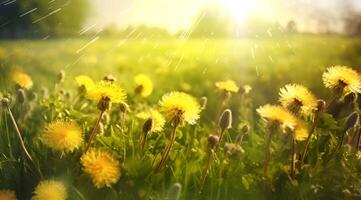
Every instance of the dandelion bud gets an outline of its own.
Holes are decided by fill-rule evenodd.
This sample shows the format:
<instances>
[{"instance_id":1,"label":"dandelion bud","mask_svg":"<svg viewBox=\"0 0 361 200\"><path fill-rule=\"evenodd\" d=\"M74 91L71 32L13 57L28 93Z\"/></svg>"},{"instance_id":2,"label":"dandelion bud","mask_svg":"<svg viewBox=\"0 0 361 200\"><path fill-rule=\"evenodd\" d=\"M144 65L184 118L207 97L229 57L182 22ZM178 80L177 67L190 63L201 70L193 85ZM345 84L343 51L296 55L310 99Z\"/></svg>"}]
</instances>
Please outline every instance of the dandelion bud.
<instances>
[{"instance_id":1,"label":"dandelion bud","mask_svg":"<svg viewBox=\"0 0 361 200\"><path fill-rule=\"evenodd\" d=\"M66 94L64 93L66 93L64 89L61 89L59 92L61 96L62 94L62 96Z\"/></svg>"},{"instance_id":2,"label":"dandelion bud","mask_svg":"<svg viewBox=\"0 0 361 200\"><path fill-rule=\"evenodd\" d=\"M42 87L40 91L41 96L44 97L48 96L48 89L46 87Z\"/></svg>"},{"instance_id":3,"label":"dandelion bud","mask_svg":"<svg viewBox=\"0 0 361 200\"><path fill-rule=\"evenodd\" d=\"M147 133L152 129L154 122L155 121L151 118L149 118L144 122L143 127L143 133Z\"/></svg>"},{"instance_id":4,"label":"dandelion bud","mask_svg":"<svg viewBox=\"0 0 361 200\"><path fill-rule=\"evenodd\" d=\"M25 93L23 89L19 88L18 90L17 88L17 96L16 94L17 98L17 102L21 104L25 102Z\"/></svg>"},{"instance_id":5,"label":"dandelion bud","mask_svg":"<svg viewBox=\"0 0 361 200\"><path fill-rule=\"evenodd\" d=\"M70 99L71 97L71 92L70 91L66 91L65 96L65 98Z\"/></svg>"},{"instance_id":6,"label":"dandelion bud","mask_svg":"<svg viewBox=\"0 0 361 200\"><path fill-rule=\"evenodd\" d=\"M126 113L129 109L129 108L128 104L127 104L123 102L121 103L120 104L120 110L122 113Z\"/></svg>"},{"instance_id":7,"label":"dandelion bud","mask_svg":"<svg viewBox=\"0 0 361 200\"><path fill-rule=\"evenodd\" d=\"M105 75L107 76L104 76L103 80L113 83L114 82L117 80L114 76L110 75Z\"/></svg>"},{"instance_id":8,"label":"dandelion bud","mask_svg":"<svg viewBox=\"0 0 361 200\"><path fill-rule=\"evenodd\" d=\"M347 130L358 125L359 123L359 114L358 116L357 112L354 112L348 116L347 119L345 126L345 130Z\"/></svg>"},{"instance_id":9,"label":"dandelion bud","mask_svg":"<svg viewBox=\"0 0 361 200\"><path fill-rule=\"evenodd\" d=\"M231 128L232 126L232 113L230 109L226 109L222 114L219 120L219 127L221 128L222 132L227 129Z\"/></svg>"},{"instance_id":10,"label":"dandelion bud","mask_svg":"<svg viewBox=\"0 0 361 200\"><path fill-rule=\"evenodd\" d=\"M65 71L63 70L61 70L58 75L58 83L60 83L64 82L65 78Z\"/></svg>"},{"instance_id":11,"label":"dandelion bud","mask_svg":"<svg viewBox=\"0 0 361 200\"><path fill-rule=\"evenodd\" d=\"M1 106L5 107L5 108L9 106L10 102L9 98L3 97L1 100Z\"/></svg>"},{"instance_id":12,"label":"dandelion bud","mask_svg":"<svg viewBox=\"0 0 361 200\"><path fill-rule=\"evenodd\" d=\"M110 103L110 98L106 97L102 97L98 103L97 107L98 107L99 110L104 111L108 109L109 109Z\"/></svg>"},{"instance_id":13,"label":"dandelion bud","mask_svg":"<svg viewBox=\"0 0 361 200\"><path fill-rule=\"evenodd\" d=\"M355 101L356 97L356 94L352 93L349 94L344 97L343 102L347 105L348 105Z\"/></svg>"},{"instance_id":14,"label":"dandelion bud","mask_svg":"<svg viewBox=\"0 0 361 200\"><path fill-rule=\"evenodd\" d=\"M178 200L180 197L181 192L182 188L182 185L179 183L175 183L175 184L171 186L167 193L167 195L165 199L168 200Z\"/></svg>"},{"instance_id":15,"label":"dandelion bud","mask_svg":"<svg viewBox=\"0 0 361 200\"><path fill-rule=\"evenodd\" d=\"M320 99L318 100L317 101L317 111L319 112L323 111L324 107L325 109L326 103L324 100Z\"/></svg>"},{"instance_id":16,"label":"dandelion bud","mask_svg":"<svg viewBox=\"0 0 361 200\"><path fill-rule=\"evenodd\" d=\"M201 109L204 110L206 108L208 100L207 97L205 97L205 96L201 98L200 101Z\"/></svg>"},{"instance_id":17,"label":"dandelion bud","mask_svg":"<svg viewBox=\"0 0 361 200\"><path fill-rule=\"evenodd\" d=\"M208 136L208 143L211 148L212 148L217 145L219 141L219 137L216 135L212 135L212 134Z\"/></svg>"},{"instance_id":18,"label":"dandelion bud","mask_svg":"<svg viewBox=\"0 0 361 200\"><path fill-rule=\"evenodd\" d=\"M247 134L249 130L249 126L246 124L244 124L241 129L242 134Z\"/></svg>"}]
</instances>

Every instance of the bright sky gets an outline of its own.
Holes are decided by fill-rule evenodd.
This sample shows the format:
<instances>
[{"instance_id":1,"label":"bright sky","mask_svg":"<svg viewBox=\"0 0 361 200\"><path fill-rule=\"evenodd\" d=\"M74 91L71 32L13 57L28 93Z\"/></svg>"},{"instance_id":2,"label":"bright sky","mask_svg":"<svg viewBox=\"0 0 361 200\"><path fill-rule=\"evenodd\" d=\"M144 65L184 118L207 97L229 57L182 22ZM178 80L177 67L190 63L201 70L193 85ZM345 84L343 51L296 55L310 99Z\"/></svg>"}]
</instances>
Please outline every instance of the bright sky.
<instances>
[{"instance_id":1,"label":"bright sky","mask_svg":"<svg viewBox=\"0 0 361 200\"><path fill-rule=\"evenodd\" d=\"M301 27L306 27L312 24L312 19L321 12L328 19L337 17L342 9L338 3L348 1L346 0L91 0L93 4L93 12L87 24L91 25L95 24L99 28L110 24L114 24L123 27L132 24L145 24L155 26L166 27L170 32L175 32L180 29L189 28L202 7L210 3L215 2L224 6L236 20L242 23L246 16L253 15L262 17L268 20L281 22L282 23L291 19L295 19ZM361 1L355 0L348 0L351 4L356 4L352 7L361 7Z\"/></svg>"}]
</instances>

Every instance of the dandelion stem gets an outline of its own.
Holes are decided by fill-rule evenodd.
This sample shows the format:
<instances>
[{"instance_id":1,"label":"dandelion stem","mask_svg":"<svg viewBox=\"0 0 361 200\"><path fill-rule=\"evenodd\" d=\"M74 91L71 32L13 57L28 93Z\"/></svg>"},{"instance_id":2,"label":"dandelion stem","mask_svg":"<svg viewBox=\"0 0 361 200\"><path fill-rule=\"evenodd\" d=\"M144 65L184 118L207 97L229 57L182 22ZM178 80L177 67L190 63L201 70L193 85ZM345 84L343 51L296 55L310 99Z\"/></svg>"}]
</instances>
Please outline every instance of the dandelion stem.
<instances>
[{"instance_id":1,"label":"dandelion stem","mask_svg":"<svg viewBox=\"0 0 361 200\"><path fill-rule=\"evenodd\" d=\"M205 183L206 178L209 172L209 170L213 160L213 155L214 151L212 148L209 152L208 157L208 161L206 167L204 171L204 173L201 179L199 190L199 194L201 194Z\"/></svg>"},{"instance_id":2,"label":"dandelion stem","mask_svg":"<svg viewBox=\"0 0 361 200\"><path fill-rule=\"evenodd\" d=\"M161 159L155 170L156 173L160 172L162 170L167 159L170 151L175 141L176 131L177 128L179 124L179 122L176 122L173 127L171 134L171 137L169 142L165 149L163 154L162 155Z\"/></svg>"},{"instance_id":3,"label":"dandelion stem","mask_svg":"<svg viewBox=\"0 0 361 200\"><path fill-rule=\"evenodd\" d=\"M21 134L16 122L16 121L9 106L7 106L7 111L8 111L14 127L17 134L18 140L19 138L19 143L22 149L26 156L31 162L37 171L40 177L42 178L42 174L40 170L35 163L33 159L29 153L26 147Z\"/></svg>"},{"instance_id":4,"label":"dandelion stem","mask_svg":"<svg viewBox=\"0 0 361 200\"><path fill-rule=\"evenodd\" d=\"M219 142L216 144L215 150L218 151L219 147L220 144L224 134L225 130L226 129L221 129L220 132Z\"/></svg>"},{"instance_id":5,"label":"dandelion stem","mask_svg":"<svg viewBox=\"0 0 361 200\"><path fill-rule=\"evenodd\" d=\"M268 168L270 159L270 155L271 139L273 134L273 130L272 132L271 130L267 138L267 135L266 137L265 149L264 164L264 177L266 182L267 182L269 174L268 176Z\"/></svg>"},{"instance_id":6,"label":"dandelion stem","mask_svg":"<svg viewBox=\"0 0 361 200\"><path fill-rule=\"evenodd\" d=\"M302 169L304 162L304 160L306 156L309 145L311 141L312 136L314 132L319 120L320 114L321 113L317 112L315 118L313 122L308 136L306 140L306 142L301 154L300 161L300 169Z\"/></svg>"},{"instance_id":7,"label":"dandelion stem","mask_svg":"<svg viewBox=\"0 0 361 200\"><path fill-rule=\"evenodd\" d=\"M293 180L295 177L295 155L296 157L295 152L295 140L292 136L291 147L291 166L290 175Z\"/></svg>"},{"instance_id":8,"label":"dandelion stem","mask_svg":"<svg viewBox=\"0 0 361 200\"><path fill-rule=\"evenodd\" d=\"M97 133L97 131L99 127L100 122L105 112L105 110L103 111L101 111L97 120L90 136L86 147L85 150L85 152L87 152L91 145Z\"/></svg>"},{"instance_id":9,"label":"dandelion stem","mask_svg":"<svg viewBox=\"0 0 361 200\"><path fill-rule=\"evenodd\" d=\"M359 150L360 142L361 137L360 139L361 135L361 128L358 128L358 134L357 138L356 147L355 147L357 151Z\"/></svg>"}]
</instances>

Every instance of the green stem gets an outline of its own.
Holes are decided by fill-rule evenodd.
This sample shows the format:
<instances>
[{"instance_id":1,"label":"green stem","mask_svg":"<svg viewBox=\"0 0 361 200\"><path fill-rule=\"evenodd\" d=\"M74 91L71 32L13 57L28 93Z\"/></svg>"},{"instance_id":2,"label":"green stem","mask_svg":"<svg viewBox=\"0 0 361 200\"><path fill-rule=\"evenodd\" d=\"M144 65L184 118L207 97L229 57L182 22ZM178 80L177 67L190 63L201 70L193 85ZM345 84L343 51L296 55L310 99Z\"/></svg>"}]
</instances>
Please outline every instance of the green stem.
<instances>
[{"instance_id":1,"label":"green stem","mask_svg":"<svg viewBox=\"0 0 361 200\"><path fill-rule=\"evenodd\" d=\"M97 133L97 130L99 127L100 122L105 112L106 111L101 111L97 120L90 136L86 147L85 150L86 153L89 149Z\"/></svg>"},{"instance_id":2,"label":"green stem","mask_svg":"<svg viewBox=\"0 0 361 200\"><path fill-rule=\"evenodd\" d=\"M28 151L23 140L22 136L18 127L15 119L9 106L7 106L7 109L9 113L11 119L16 132L18 137L20 146L23 151L28 159L29 159L39 174L39 175L42 179L42 174L40 170L40 169L35 163Z\"/></svg>"},{"instance_id":3,"label":"green stem","mask_svg":"<svg viewBox=\"0 0 361 200\"><path fill-rule=\"evenodd\" d=\"M175 123L172 130L171 135L170 141L166 147L160 161L155 169L155 173L156 173L160 172L163 168L165 163L168 158L170 151L175 141L176 132L177 126L178 128L179 123Z\"/></svg>"},{"instance_id":4,"label":"green stem","mask_svg":"<svg viewBox=\"0 0 361 200\"><path fill-rule=\"evenodd\" d=\"M295 177L295 140L292 136L291 147L291 166L290 175L293 180Z\"/></svg>"},{"instance_id":5,"label":"green stem","mask_svg":"<svg viewBox=\"0 0 361 200\"><path fill-rule=\"evenodd\" d=\"M306 142L301 154L300 161L300 169L302 169L304 162L304 160L306 156L308 148L312 138L312 136L314 132L319 120L320 114L321 113L317 112L311 128L308 136L306 140Z\"/></svg>"}]
</instances>

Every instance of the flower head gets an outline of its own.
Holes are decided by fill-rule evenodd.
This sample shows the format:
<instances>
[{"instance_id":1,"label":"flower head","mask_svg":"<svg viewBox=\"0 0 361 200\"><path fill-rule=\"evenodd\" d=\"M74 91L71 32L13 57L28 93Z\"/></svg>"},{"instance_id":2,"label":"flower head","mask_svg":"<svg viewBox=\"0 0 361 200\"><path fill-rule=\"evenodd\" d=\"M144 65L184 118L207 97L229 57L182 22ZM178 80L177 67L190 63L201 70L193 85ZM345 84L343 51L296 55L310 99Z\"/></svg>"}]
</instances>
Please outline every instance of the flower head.
<instances>
[{"instance_id":1,"label":"flower head","mask_svg":"<svg viewBox=\"0 0 361 200\"><path fill-rule=\"evenodd\" d=\"M81 160L82 168L85 173L90 176L95 187L100 188L107 186L107 187L111 187L111 185L117 182L120 176L120 165L119 161L115 159L112 155L105 151L96 149L91 149L81 156Z\"/></svg>"},{"instance_id":2,"label":"flower head","mask_svg":"<svg viewBox=\"0 0 361 200\"><path fill-rule=\"evenodd\" d=\"M295 84L289 84L284 87L280 89L280 98L279 100L284 108L286 108L291 111L295 111L297 112L300 110L303 114L308 115L313 114L311 113L317 109L317 100L315 96L305 87L301 85Z\"/></svg>"},{"instance_id":3,"label":"flower head","mask_svg":"<svg viewBox=\"0 0 361 200\"><path fill-rule=\"evenodd\" d=\"M0 200L15 200L17 199L16 196L15 192L11 190L0 190Z\"/></svg>"},{"instance_id":4,"label":"flower head","mask_svg":"<svg viewBox=\"0 0 361 200\"><path fill-rule=\"evenodd\" d=\"M83 140L81 128L74 122L55 121L47 125L44 132L42 133L41 138L44 144L56 151L67 152L71 152L78 148L81 144Z\"/></svg>"},{"instance_id":5,"label":"flower head","mask_svg":"<svg viewBox=\"0 0 361 200\"><path fill-rule=\"evenodd\" d=\"M174 120L180 120L180 122L186 122L190 124L195 124L197 119L199 118L199 114L201 110L199 105L196 99L193 97L185 93L181 92L171 92L166 94L162 97L162 98L159 103L160 107L160 111L169 119L173 121Z\"/></svg>"},{"instance_id":6,"label":"flower head","mask_svg":"<svg viewBox=\"0 0 361 200\"><path fill-rule=\"evenodd\" d=\"M326 69L326 72L324 72L322 78L323 78L323 82L326 87L335 90L340 90L340 88L344 95L351 93L360 93L361 91L361 77L358 72L348 67L344 66L333 66L335 67L330 67Z\"/></svg>"},{"instance_id":7,"label":"flower head","mask_svg":"<svg viewBox=\"0 0 361 200\"><path fill-rule=\"evenodd\" d=\"M75 79L79 87L84 87L86 91L89 91L91 87L93 87L95 84L91 78L87 76L83 75L78 75L80 76L75 77Z\"/></svg>"},{"instance_id":8,"label":"flower head","mask_svg":"<svg viewBox=\"0 0 361 200\"><path fill-rule=\"evenodd\" d=\"M31 77L27 74L20 71L16 71L12 73L12 80L19 86L24 89L30 89L33 85L33 83Z\"/></svg>"},{"instance_id":9,"label":"flower head","mask_svg":"<svg viewBox=\"0 0 361 200\"><path fill-rule=\"evenodd\" d=\"M224 81L216 82L215 85L217 88L223 91L231 92L235 93L238 92L239 88L236 83L232 80L228 80Z\"/></svg>"},{"instance_id":10,"label":"flower head","mask_svg":"<svg viewBox=\"0 0 361 200\"><path fill-rule=\"evenodd\" d=\"M139 113L136 115L138 118L146 120L150 118L153 120L153 124L151 130L149 131L154 132L161 132L163 129L164 123L165 125L165 120L162 114L156 110L152 109L147 110L149 111L144 111Z\"/></svg>"},{"instance_id":11,"label":"flower head","mask_svg":"<svg viewBox=\"0 0 361 200\"><path fill-rule=\"evenodd\" d=\"M306 127L303 122L295 117L291 112L280 106L266 105L257 109L258 114L267 122L274 125L278 125L281 127L282 131L286 133L289 129L290 130L292 131L296 140L303 140L308 137L308 132Z\"/></svg>"},{"instance_id":12,"label":"flower head","mask_svg":"<svg viewBox=\"0 0 361 200\"><path fill-rule=\"evenodd\" d=\"M60 182L52 180L46 180L40 182L35 189L34 194L32 198L32 200L66 200L67 198L67 194L65 186Z\"/></svg>"},{"instance_id":13,"label":"flower head","mask_svg":"<svg viewBox=\"0 0 361 200\"><path fill-rule=\"evenodd\" d=\"M102 98L106 98L110 100L110 102L115 103L120 103L124 101L126 97L126 94L124 90L118 85L114 83L103 81L101 81L97 83L87 91L87 96L88 98L99 102Z\"/></svg>"},{"instance_id":14,"label":"flower head","mask_svg":"<svg viewBox=\"0 0 361 200\"><path fill-rule=\"evenodd\" d=\"M147 76L144 74L138 74L138 75L134 77L134 81L136 85L136 92L138 92L142 97L146 97L150 95L152 93L153 89L153 83L151 79Z\"/></svg>"}]
</instances>

